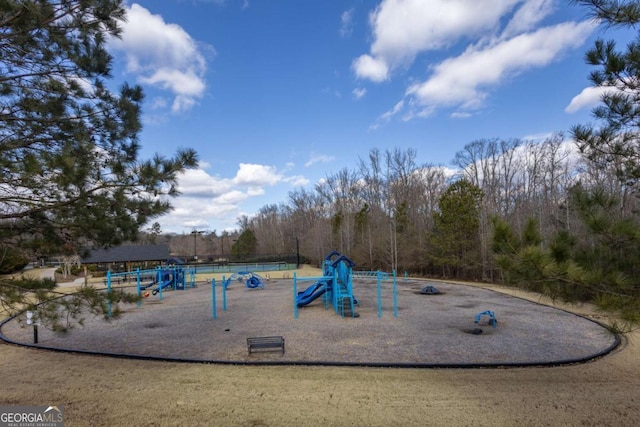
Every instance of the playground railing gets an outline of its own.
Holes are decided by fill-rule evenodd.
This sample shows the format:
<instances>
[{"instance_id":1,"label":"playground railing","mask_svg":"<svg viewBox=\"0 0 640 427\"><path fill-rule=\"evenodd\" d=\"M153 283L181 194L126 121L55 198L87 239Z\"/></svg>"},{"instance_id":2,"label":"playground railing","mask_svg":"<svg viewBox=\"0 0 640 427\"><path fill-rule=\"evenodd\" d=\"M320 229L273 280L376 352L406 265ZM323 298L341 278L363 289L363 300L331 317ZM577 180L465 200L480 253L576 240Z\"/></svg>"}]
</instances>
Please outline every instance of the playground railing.
<instances>
[{"instance_id":1,"label":"playground railing","mask_svg":"<svg viewBox=\"0 0 640 427\"><path fill-rule=\"evenodd\" d=\"M389 280L391 277L390 273L378 271L358 271L354 270L353 269L352 274L354 278L363 279L377 279L379 274L381 280Z\"/></svg>"}]
</instances>

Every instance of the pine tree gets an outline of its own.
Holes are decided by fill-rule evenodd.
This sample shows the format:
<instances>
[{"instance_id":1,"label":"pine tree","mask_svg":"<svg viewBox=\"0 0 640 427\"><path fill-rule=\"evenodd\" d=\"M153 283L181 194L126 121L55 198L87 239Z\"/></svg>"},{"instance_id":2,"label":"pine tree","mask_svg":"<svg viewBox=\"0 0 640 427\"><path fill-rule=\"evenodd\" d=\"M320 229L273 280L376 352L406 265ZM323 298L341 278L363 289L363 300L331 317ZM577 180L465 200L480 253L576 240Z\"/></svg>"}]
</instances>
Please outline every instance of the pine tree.
<instances>
[{"instance_id":1,"label":"pine tree","mask_svg":"<svg viewBox=\"0 0 640 427\"><path fill-rule=\"evenodd\" d=\"M118 92L111 91L107 84L111 70L112 58L106 49L107 39L121 35L121 23L127 18L121 0L10 0L0 2L0 248L18 248L31 259L50 254L76 254L87 244L106 246L135 239L140 228L150 220L169 211L172 207L166 197L177 195L177 174L197 164L197 155L192 149L180 149L172 159L158 154L150 160L140 159L138 135L141 129L140 110L143 94L141 87L123 84ZM24 294L18 284L1 281L0 300L5 307L20 308ZM104 302L88 294L86 299L94 308L104 306ZM46 294L35 300L47 301Z\"/></svg>"},{"instance_id":2,"label":"pine tree","mask_svg":"<svg viewBox=\"0 0 640 427\"><path fill-rule=\"evenodd\" d=\"M241 259L245 259L249 256L256 254L257 246L257 241L256 237L254 233L250 228L246 228L239 236L236 242L232 246L232 255Z\"/></svg>"},{"instance_id":3,"label":"pine tree","mask_svg":"<svg viewBox=\"0 0 640 427\"><path fill-rule=\"evenodd\" d=\"M450 185L440 197L438 203L439 210L434 214L434 231L432 241L432 258L435 264L441 267L445 275L452 274L463 277L467 272L472 271L479 265L479 212L482 193L478 187L463 179L457 181Z\"/></svg>"},{"instance_id":4,"label":"pine tree","mask_svg":"<svg viewBox=\"0 0 640 427\"><path fill-rule=\"evenodd\" d=\"M618 49L615 41L598 39L593 48L586 53L586 62L599 68L592 72L590 78L594 86L609 89L602 97L602 103L592 111L599 124L577 125L572 128L572 133L581 150L592 161L603 166L614 165L620 178L626 183L635 185L640 178L640 84L640 37L636 33L636 38L623 49ZM606 26L635 31L640 22L640 5L638 1L602 0L575 0L574 3L588 7L591 15Z\"/></svg>"},{"instance_id":5,"label":"pine tree","mask_svg":"<svg viewBox=\"0 0 640 427\"><path fill-rule=\"evenodd\" d=\"M640 323L640 288L637 284L637 278L640 273L640 223L637 219L614 214L619 208L619 201L600 190L587 191L576 185L571 191L570 206L577 220L572 223L577 227L575 231L560 230L546 243L536 234L537 224L531 219L520 237L516 236L505 221L494 219L493 248L497 264L501 267L506 282L553 297L572 302L590 301L603 310L618 314L626 325L621 329L628 329Z\"/></svg>"}]
</instances>

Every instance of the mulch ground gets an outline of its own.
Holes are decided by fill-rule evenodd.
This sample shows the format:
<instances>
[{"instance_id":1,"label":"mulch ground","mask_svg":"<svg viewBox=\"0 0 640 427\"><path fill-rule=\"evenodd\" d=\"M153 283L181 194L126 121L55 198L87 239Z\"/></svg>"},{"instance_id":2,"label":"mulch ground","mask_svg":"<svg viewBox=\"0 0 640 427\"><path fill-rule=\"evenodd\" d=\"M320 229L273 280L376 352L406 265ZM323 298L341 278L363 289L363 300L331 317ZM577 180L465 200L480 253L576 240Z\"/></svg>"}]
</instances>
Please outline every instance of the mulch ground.
<instances>
[{"instance_id":1,"label":"mulch ground","mask_svg":"<svg viewBox=\"0 0 640 427\"><path fill-rule=\"evenodd\" d=\"M294 313L293 280L276 279L265 282L265 288L248 289L241 283L232 283L226 293L227 310L223 310L222 288L216 287L216 319L213 318L211 285L202 282L194 289L163 292L162 301L156 295L144 299L141 306L126 306L122 317L109 322L87 317L84 326L79 326L62 336L40 329L38 345L42 347L199 361L358 364L416 364L424 366L542 364L567 363L595 357L612 349L617 343L616 337L594 321L561 310L474 286L398 279L396 296L397 305L394 311L393 282L383 282L379 299L375 280L354 280L354 294L359 301L358 318L341 318L330 306L327 310L321 298ZM248 354L246 343L247 337L282 336L286 339L286 353L264 352ZM32 344L32 329L14 320L2 327L2 333L13 342ZM493 311L498 321L496 328L488 324L486 315L477 325L476 315L487 310ZM436 295L424 295L419 291L427 285L434 285L441 293ZM298 291L302 291L314 282L298 280ZM474 329L480 329L481 333L473 334Z\"/></svg>"}]
</instances>

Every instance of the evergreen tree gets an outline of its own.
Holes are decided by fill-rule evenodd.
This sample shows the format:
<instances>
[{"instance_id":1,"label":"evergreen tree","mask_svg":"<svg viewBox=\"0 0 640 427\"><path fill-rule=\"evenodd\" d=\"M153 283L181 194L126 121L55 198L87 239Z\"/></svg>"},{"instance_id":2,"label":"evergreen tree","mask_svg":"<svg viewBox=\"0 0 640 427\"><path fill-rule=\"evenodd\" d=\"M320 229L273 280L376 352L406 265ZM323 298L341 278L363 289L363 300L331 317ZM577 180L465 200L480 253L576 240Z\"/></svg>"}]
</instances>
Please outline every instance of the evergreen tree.
<instances>
[{"instance_id":1,"label":"evergreen tree","mask_svg":"<svg viewBox=\"0 0 640 427\"><path fill-rule=\"evenodd\" d=\"M497 263L501 268L507 282L566 301L592 301L601 309L619 314L628 328L640 322L640 288L637 284L637 278L640 273L640 223L638 219L613 214L620 208L619 202L601 190L587 191L578 186L571 190L571 210L576 217L578 226L572 234L565 230L558 231L547 243L542 241L536 231L538 225L531 219L520 237L516 237L505 221L495 219L493 248Z\"/></svg>"},{"instance_id":2,"label":"evergreen tree","mask_svg":"<svg viewBox=\"0 0 640 427\"><path fill-rule=\"evenodd\" d=\"M593 110L593 115L599 121L599 125L575 125L571 131L581 150L592 161L603 166L614 165L621 179L628 184L636 184L640 178L640 84L640 36L636 36L624 49L618 49L614 40L597 40L594 47L586 53L586 62L599 68L592 72L590 78L594 86L611 89L602 95L602 104ZM574 3L587 7L593 17L599 20L608 27L627 28L634 32L640 21L640 5L637 0L630 1L610 0L574 0Z\"/></svg>"},{"instance_id":3,"label":"evergreen tree","mask_svg":"<svg viewBox=\"0 0 640 427\"><path fill-rule=\"evenodd\" d=\"M432 244L433 253L432 258L435 264L441 267L445 275L452 274L463 276L467 275L479 265L479 212L482 193L480 189L466 180L462 179L452 183L439 198L438 205L439 209L434 215L434 230Z\"/></svg>"},{"instance_id":4,"label":"evergreen tree","mask_svg":"<svg viewBox=\"0 0 640 427\"><path fill-rule=\"evenodd\" d=\"M240 234L236 242L232 246L232 255L237 257L243 259L256 254L257 246L257 240L254 233L251 229L247 228Z\"/></svg>"},{"instance_id":5,"label":"evergreen tree","mask_svg":"<svg viewBox=\"0 0 640 427\"><path fill-rule=\"evenodd\" d=\"M135 239L140 228L150 220L172 209L165 196L177 196L177 174L197 164L197 155L192 149L180 149L172 159L159 155L149 160L139 159L140 105L143 99L142 88L124 84L116 94L105 85L110 76L112 59L106 49L107 38L119 36L126 13L121 0L10 0L0 2L0 247L19 248L29 259L49 254L75 254L86 244L106 246ZM0 298L5 307L17 308L26 301L20 287L3 280L0 284ZM104 303L87 294L87 300L95 307L106 307ZM47 296L43 295L38 300L47 301Z\"/></svg>"}]
</instances>

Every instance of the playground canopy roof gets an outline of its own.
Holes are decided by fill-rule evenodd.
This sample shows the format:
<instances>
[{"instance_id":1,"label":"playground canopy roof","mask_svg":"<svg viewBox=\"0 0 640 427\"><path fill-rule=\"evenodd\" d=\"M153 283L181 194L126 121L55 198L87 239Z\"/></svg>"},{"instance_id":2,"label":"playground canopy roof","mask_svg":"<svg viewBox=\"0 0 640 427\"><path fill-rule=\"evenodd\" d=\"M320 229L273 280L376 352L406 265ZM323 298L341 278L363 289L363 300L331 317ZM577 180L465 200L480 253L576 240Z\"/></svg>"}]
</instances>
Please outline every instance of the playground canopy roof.
<instances>
[{"instance_id":1,"label":"playground canopy roof","mask_svg":"<svg viewBox=\"0 0 640 427\"><path fill-rule=\"evenodd\" d=\"M83 264L113 263L122 262L153 261L166 261L170 256L169 248L165 245L127 245L125 246L120 246L103 249L97 249L90 251L89 255L81 260Z\"/></svg>"}]
</instances>

